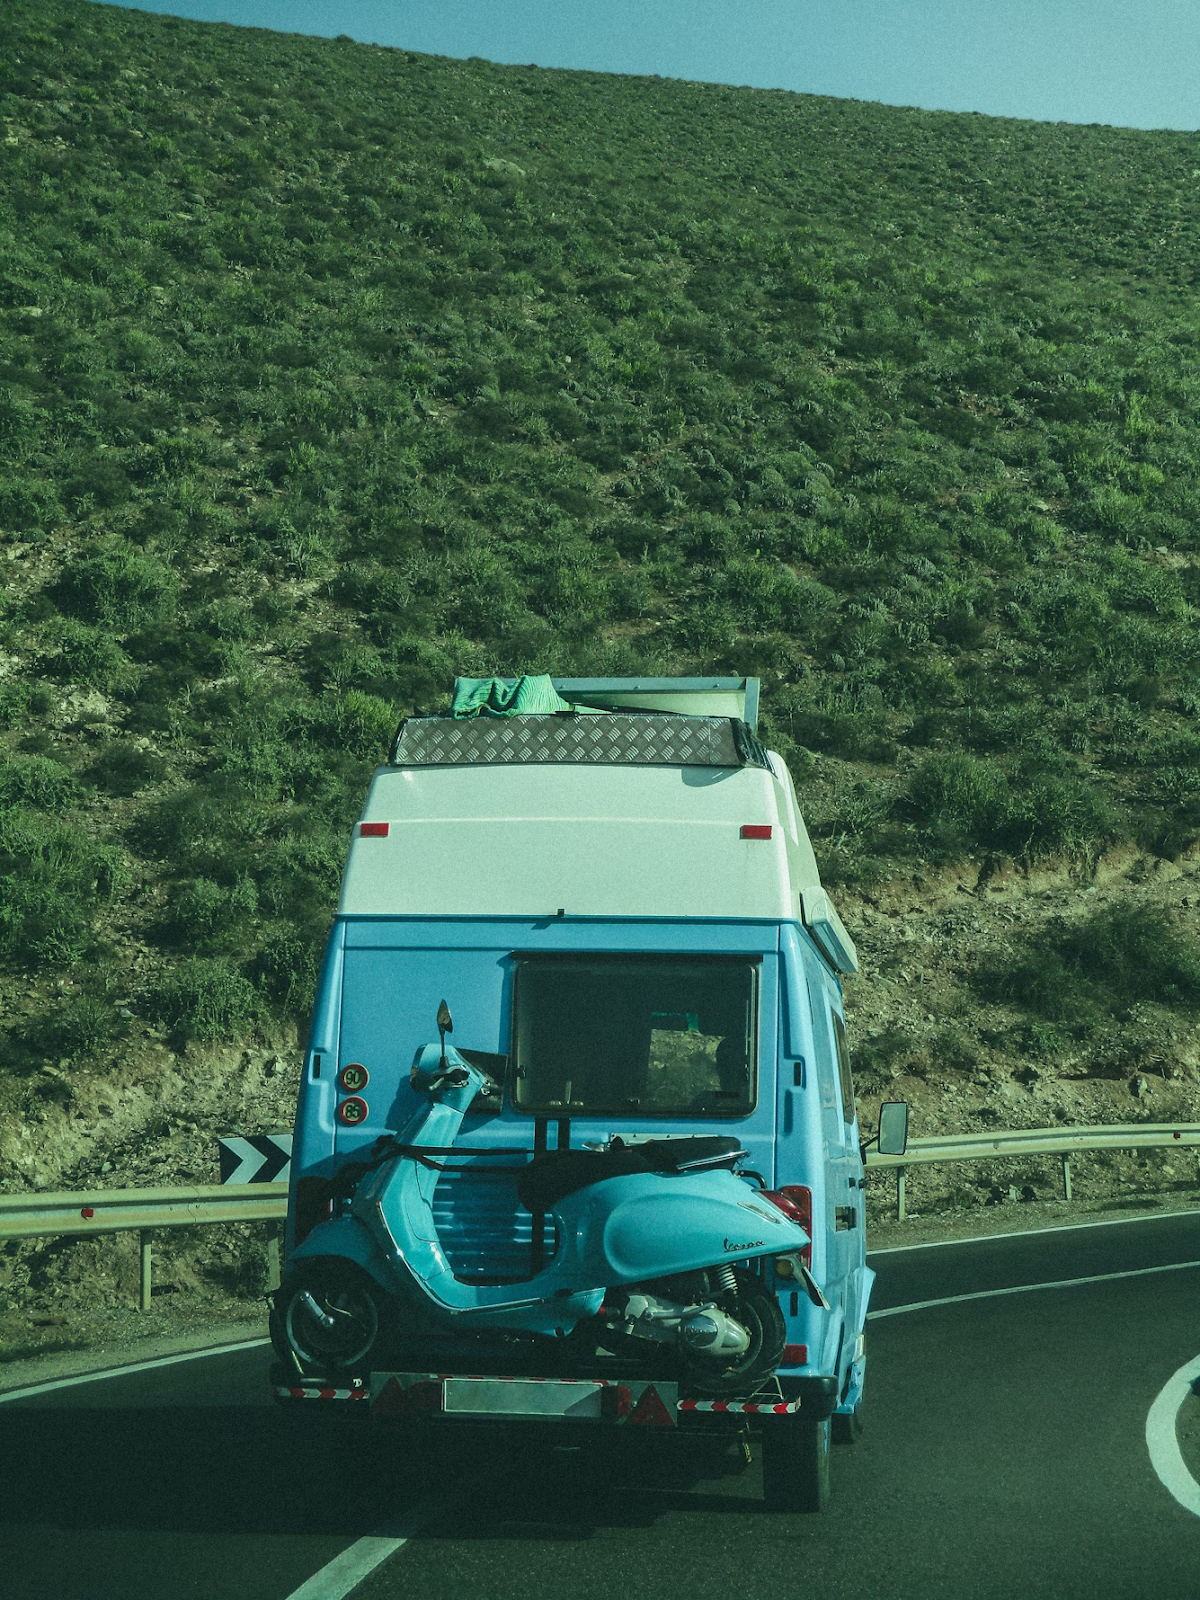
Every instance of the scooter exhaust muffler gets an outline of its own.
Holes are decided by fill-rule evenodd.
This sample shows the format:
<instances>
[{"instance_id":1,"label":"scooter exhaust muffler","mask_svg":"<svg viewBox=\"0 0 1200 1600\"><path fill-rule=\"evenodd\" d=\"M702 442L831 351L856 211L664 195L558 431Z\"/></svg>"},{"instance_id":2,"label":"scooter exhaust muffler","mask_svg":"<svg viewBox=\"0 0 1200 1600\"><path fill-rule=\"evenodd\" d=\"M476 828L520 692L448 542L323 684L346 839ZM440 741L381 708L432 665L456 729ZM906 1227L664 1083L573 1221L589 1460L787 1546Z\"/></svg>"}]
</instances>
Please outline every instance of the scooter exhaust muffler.
<instances>
[{"instance_id":1,"label":"scooter exhaust muffler","mask_svg":"<svg viewBox=\"0 0 1200 1600\"><path fill-rule=\"evenodd\" d=\"M737 1356L745 1353L751 1343L749 1333L741 1324L714 1306L684 1318L679 1324L678 1339L685 1347L696 1354Z\"/></svg>"}]
</instances>

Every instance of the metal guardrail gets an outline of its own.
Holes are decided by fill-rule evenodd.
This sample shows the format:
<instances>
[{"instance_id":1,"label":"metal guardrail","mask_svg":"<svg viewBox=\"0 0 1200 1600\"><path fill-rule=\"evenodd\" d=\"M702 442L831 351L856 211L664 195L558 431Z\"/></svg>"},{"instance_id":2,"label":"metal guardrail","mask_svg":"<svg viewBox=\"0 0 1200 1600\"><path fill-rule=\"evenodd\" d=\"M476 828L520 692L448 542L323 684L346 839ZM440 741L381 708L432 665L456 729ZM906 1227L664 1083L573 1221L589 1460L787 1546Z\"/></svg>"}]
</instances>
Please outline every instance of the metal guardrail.
<instances>
[{"instance_id":1,"label":"metal guardrail","mask_svg":"<svg viewBox=\"0 0 1200 1600\"><path fill-rule=\"evenodd\" d=\"M897 1219L905 1221L905 1171L908 1166L945 1161L980 1161L1049 1154L1061 1156L1065 1199L1072 1199L1070 1157L1077 1153L1118 1149L1200 1147L1200 1123L1155 1124L1141 1123L1129 1125L1062 1126L1051 1129L1025 1129L911 1138L904 1156L886 1156L874 1151L867 1152L866 1165L869 1170L895 1168L897 1176Z\"/></svg>"},{"instance_id":2,"label":"metal guardrail","mask_svg":"<svg viewBox=\"0 0 1200 1600\"><path fill-rule=\"evenodd\" d=\"M144 1311L150 1308L152 1288L152 1230L163 1228L250 1222L280 1223L286 1218L287 1190L262 1184L229 1185L78 1192L34 1192L0 1195L0 1240L70 1235L80 1237L136 1230L140 1236L139 1306ZM268 1237L268 1276L271 1288L277 1286L279 1270L279 1231L277 1225Z\"/></svg>"},{"instance_id":3,"label":"metal guardrail","mask_svg":"<svg viewBox=\"0 0 1200 1600\"><path fill-rule=\"evenodd\" d=\"M169 1188L0 1194L0 1240L71 1235L77 1238L133 1230L140 1234L140 1308L149 1309L152 1289L152 1231L162 1228L256 1222L275 1224L268 1239L268 1279L272 1288L279 1280L279 1224L286 1220L287 1196L284 1186L251 1183ZM1160 1124L1139 1123L971 1133L910 1139L904 1157L867 1152L867 1170L896 1169L898 1220L905 1220L905 1171L908 1166L947 1161L979 1161L1048 1154L1061 1156L1065 1197L1071 1199L1070 1157L1075 1153L1111 1149L1200 1147L1200 1123Z\"/></svg>"}]
</instances>

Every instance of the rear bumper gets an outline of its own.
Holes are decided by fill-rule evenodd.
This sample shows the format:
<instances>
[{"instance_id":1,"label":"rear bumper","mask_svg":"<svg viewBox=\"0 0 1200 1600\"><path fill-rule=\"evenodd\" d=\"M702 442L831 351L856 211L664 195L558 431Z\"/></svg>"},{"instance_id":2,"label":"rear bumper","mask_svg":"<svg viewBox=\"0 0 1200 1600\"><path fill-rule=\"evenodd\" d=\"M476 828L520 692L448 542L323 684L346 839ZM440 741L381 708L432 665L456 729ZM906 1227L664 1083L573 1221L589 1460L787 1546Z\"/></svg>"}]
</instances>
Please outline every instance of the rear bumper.
<instances>
[{"instance_id":1,"label":"rear bumper","mask_svg":"<svg viewBox=\"0 0 1200 1600\"><path fill-rule=\"evenodd\" d=\"M676 1383L659 1380L600 1380L386 1371L372 1373L370 1382L336 1386L313 1379L273 1384L273 1396L281 1403L314 1401L368 1404L377 1421L426 1419L561 1422L635 1427L674 1427L680 1425L719 1425L722 1418L807 1416L820 1420L831 1413L836 1403L836 1381L831 1378L780 1378L778 1390L727 1400L680 1397Z\"/></svg>"},{"instance_id":2,"label":"rear bumper","mask_svg":"<svg viewBox=\"0 0 1200 1600\"><path fill-rule=\"evenodd\" d=\"M790 1377L780 1373L778 1380L783 1396L788 1399L795 1399L808 1417L820 1420L831 1415L837 1406L839 1385L836 1375Z\"/></svg>"}]
</instances>

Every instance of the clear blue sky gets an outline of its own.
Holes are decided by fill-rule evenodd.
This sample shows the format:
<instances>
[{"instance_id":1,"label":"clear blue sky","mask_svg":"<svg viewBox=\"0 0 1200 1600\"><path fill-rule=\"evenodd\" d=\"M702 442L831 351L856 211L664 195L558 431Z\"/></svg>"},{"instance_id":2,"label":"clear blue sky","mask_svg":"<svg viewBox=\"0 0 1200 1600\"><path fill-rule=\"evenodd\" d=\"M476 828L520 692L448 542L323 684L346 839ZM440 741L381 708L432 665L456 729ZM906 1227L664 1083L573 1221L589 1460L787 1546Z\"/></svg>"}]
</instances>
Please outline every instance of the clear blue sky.
<instances>
[{"instance_id":1,"label":"clear blue sky","mask_svg":"<svg viewBox=\"0 0 1200 1600\"><path fill-rule=\"evenodd\" d=\"M1200 129L1200 0L174 0L143 0L138 9L316 35L348 34L356 39L456 57L480 56L493 60L771 87L924 107L1063 121Z\"/></svg>"}]
</instances>

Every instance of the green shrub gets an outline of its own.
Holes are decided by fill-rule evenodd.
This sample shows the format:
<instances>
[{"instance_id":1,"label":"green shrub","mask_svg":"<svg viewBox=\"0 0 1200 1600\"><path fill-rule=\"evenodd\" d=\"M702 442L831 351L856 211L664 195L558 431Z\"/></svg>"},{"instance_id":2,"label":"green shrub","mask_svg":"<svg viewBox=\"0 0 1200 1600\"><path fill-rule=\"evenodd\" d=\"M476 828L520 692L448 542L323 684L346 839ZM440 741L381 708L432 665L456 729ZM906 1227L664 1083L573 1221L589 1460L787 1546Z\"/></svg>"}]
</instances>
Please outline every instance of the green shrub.
<instances>
[{"instance_id":1,"label":"green shrub","mask_svg":"<svg viewBox=\"0 0 1200 1600\"><path fill-rule=\"evenodd\" d=\"M91 918L101 904L113 898L125 884L127 874L119 850L93 840L80 831L19 808L0 816L0 953L30 967L65 966L82 956L91 941Z\"/></svg>"},{"instance_id":2,"label":"green shrub","mask_svg":"<svg viewBox=\"0 0 1200 1600\"><path fill-rule=\"evenodd\" d=\"M1112 806L1090 783L1071 775L1042 774L1019 786L1012 806L1007 832L1010 846L1015 854L1034 857L1056 854L1093 854L1118 835L1117 819Z\"/></svg>"},{"instance_id":3,"label":"green shrub","mask_svg":"<svg viewBox=\"0 0 1200 1600\"><path fill-rule=\"evenodd\" d=\"M928 756L910 779L907 798L918 826L930 842L942 850L996 849L1027 859L1059 854L1092 854L1117 835L1117 819L1111 804L1089 783L1074 775L1036 772L1013 783L998 765L960 751Z\"/></svg>"},{"instance_id":4,"label":"green shrub","mask_svg":"<svg viewBox=\"0 0 1200 1600\"><path fill-rule=\"evenodd\" d=\"M102 623L121 630L133 628L165 618L174 610L179 583L172 570L133 544L118 540L95 554L78 560L68 566L51 593L64 612L94 623Z\"/></svg>"},{"instance_id":5,"label":"green shrub","mask_svg":"<svg viewBox=\"0 0 1200 1600\"><path fill-rule=\"evenodd\" d=\"M135 836L142 849L169 860L174 870L192 871L207 876L229 870L230 861L244 853L245 847L263 838L270 824L270 814L236 780L219 775L169 794L147 807L136 824Z\"/></svg>"},{"instance_id":6,"label":"green shrub","mask_svg":"<svg viewBox=\"0 0 1200 1600\"><path fill-rule=\"evenodd\" d=\"M124 1031L122 1020L110 1002L98 996L82 994L69 998L64 1004L29 1019L15 1031L17 1045L27 1055L54 1058L80 1058L93 1056L115 1041Z\"/></svg>"},{"instance_id":7,"label":"green shrub","mask_svg":"<svg viewBox=\"0 0 1200 1600\"><path fill-rule=\"evenodd\" d=\"M239 948L245 939L247 926L258 910L258 893L253 880L244 877L226 887L210 878L201 877L172 887L168 896L167 931L176 942L188 945L199 952Z\"/></svg>"},{"instance_id":8,"label":"green shrub","mask_svg":"<svg viewBox=\"0 0 1200 1600\"><path fill-rule=\"evenodd\" d=\"M42 479L11 473L5 473L0 476L0 528L9 529L27 538L41 537L44 528L57 522L62 514L54 483Z\"/></svg>"},{"instance_id":9,"label":"green shrub","mask_svg":"<svg viewBox=\"0 0 1200 1600\"><path fill-rule=\"evenodd\" d=\"M0 681L0 725L17 726L24 722L32 709L32 702L36 691L31 683L21 678L10 677Z\"/></svg>"},{"instance_id":10,"label":"green shrub","mask_svg":"<svg viewBox=\"0 0 1200 1600\"><path fill-rule=\"evenodd\" d=\"M285 1012L303 1014L311 1005L315 992L321 952L321 935L315 928L307 937L304 930L281 923L272 929L249 970L266 995Z\"/></svg>"},{"instance_id":11,"label":"green shrub","mask_svg":"<svg viewBox=\"0 0 1200 1600\"><path fill-rule=\"evenodd\" d=\"M0 761L0 809L26 806L40 811L55 812L63 810L78 798L78 785L70 770L57 761L36 755L13 755Z\"/></svg>"},{"instance_id":12,"label":"green shrub","mask_svg":"<svg viewBox=\"0 0 1200 1600\"><path fill-rule=\"evenodd\" d=\"M261 1016L261 1000L255 986L239 971L220 958L192 958L182 964L166 981L153 1002L154 1013L169 1027L184 1036L206 1041L222 1039L232 1042L245 1035Z\"/></svg>"},{"instance_id":13,"label":"green shrub","mask_svg":"<svg viewBox=\"0 0 1200 1600\"><path fill-rule=\"evenodd\" d=\"M372 760L381 764L387 760L392 740L400 719L398 710L390 703L376 696L360 690L350 689L343 694L326 701L322 708L322 721L326 739L336 748L364 760Z\"/></svg>"},{"instance_id":14,"label":"green shrub","mask_svg":"<svg viewBox=\"0 0 1200 1600\"><path fill-rule=\"evenodd\" d=\"M1100 1019L1148 1001L1188 1010L1200 1006L1200 946L1186 930L1156 908L1135 906L1104 909L1075 926L1059 925L1009 964L979 973L976 983L986 994L1020 1006L1075 1033L1086 1033Z\"/></svg>"},{"instance_id":15,"label":"green shrub","mask_svg":"<svg viewBox=\"0 0 1200 1600\"><path fill-rule=\"evenodd\" d=\"M963 846L979 842L990 844L999 841L1011 814L1012 802L1007 776L995 765L962 752L928 756L911 778L907 794L919 827L946 846Z\"/></svg>"},{"instance_id":16,"label":"green shrub","mask_svg":"<svg viewBox=\"0 0 1200 1600\"><path fill-rule=\"evenodd\" d=\"M72 618L63 618L49 631L49 640L58 648L43 661L43 670L60 681L107 690L128 688L136 671L114 637L103 629Z\"/></svg>"},{"instance_id":17,"label":"green shrub","mask_svg":"<svg viewBox=\"0 0 1200 1600\"><path fill-rule=\"evenodd\" d=\"M150 751L138 749L122 740L114 740L109 742L84 773L85 780L115 796L127 797L161 781L166 774L167 766L162 757Z\"/></svg>"}]
</instances>

